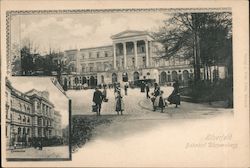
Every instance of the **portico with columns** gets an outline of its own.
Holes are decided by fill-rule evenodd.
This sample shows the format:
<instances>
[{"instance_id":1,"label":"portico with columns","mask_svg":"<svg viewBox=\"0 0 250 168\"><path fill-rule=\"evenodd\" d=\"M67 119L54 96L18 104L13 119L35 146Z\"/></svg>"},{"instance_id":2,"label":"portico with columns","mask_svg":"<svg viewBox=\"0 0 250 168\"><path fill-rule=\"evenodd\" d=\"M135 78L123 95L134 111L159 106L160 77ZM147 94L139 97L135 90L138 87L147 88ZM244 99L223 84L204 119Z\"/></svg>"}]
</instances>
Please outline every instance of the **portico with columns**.
<instances>
[{"instance_id":1,"label":"portico with columns","mask_svg":"<svg viewBox=\"0 0 250 168\"><path fill-rule=\"evenodd\" d=\"M153 40L151 36L145 31L137 31L127 30L115 35L111 36L111 38L113 42L113 66L114 70L124 70L144 68L150 67L150 50L149 52L150 47L149 47L152 40Z\"/></svg>"}]
</instances>

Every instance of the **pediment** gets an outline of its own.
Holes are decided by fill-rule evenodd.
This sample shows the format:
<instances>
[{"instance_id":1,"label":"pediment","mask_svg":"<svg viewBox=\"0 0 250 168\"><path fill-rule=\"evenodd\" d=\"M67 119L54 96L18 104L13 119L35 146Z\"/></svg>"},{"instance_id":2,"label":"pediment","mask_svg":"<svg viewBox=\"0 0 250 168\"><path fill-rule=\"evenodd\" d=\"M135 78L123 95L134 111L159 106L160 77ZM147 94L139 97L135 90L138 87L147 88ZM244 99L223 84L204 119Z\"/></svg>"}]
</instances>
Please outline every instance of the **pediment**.
<instances>
[{"instance_id":1,"label":"pediment","mask_svg":"<svg viewBox=\"0 0 250 168\"><path fill-rule=\"evenodd\" d=\"M147 35L149 34L145 31L139 31L131 30L128 30L124 31L120 33L116 34L110 37L113 39L117 39L126 37L139 36L143 35Z\"/></svg>"}]
</instances>

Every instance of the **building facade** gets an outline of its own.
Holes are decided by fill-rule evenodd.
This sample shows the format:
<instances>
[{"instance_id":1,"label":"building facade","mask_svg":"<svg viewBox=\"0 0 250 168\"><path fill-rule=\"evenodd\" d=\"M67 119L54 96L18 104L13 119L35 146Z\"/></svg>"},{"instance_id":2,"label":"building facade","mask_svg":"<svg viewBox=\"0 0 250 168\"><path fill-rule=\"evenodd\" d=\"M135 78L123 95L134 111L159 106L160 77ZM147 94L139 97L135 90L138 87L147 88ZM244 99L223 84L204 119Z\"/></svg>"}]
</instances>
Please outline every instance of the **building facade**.
<instances>
[{"instance_id":1,"label":"building facade","mask_svg":"<svg viewBox=\"0 0 250 168\"><path fill-rule=\"evenodd\" d=\"M11 84L9 80L6 80L6 135L8 148L9 147L19 144L27 146L31 144L31 139L35 137L45 137L50 138L55 136L54 129L58 127L59 123L55 122L55 118L61 115L54 115L54 105L49 100L49 93L46 91L38 91L33 89L25 93L23 93L15 89ZM57 119L56 119L58 121L62 121Z\"/></svg>"},{"instance_id":2,"label":"building facade","mask_svg":"<svg viewBox=\"0 0 250 168\"><path fill-rule=\"evenodd\" d=\"M193 78L194 70L190 59L185 59L181 57L162 58L160 51L163 50L163 46L158 42L157 42L145 31L136 31L128 30L111 36L112 41L112 45L90 48L86 48L78 50L69 50L64 53L65 58L72 60L70 66L74 73L65 75L62 76L62 84L68 86L69 88L75 86L85 84L89 86L95 86L99 84L108 84L121 81L124 76L131 82L143 79L153 79L158 83L165 84L174 80L178 80L183 84L187 84L189 80ZM220 73L221 77L225 76L225 70L222 66ZM201 68L201 74L203 71Z\"/></svg>"},{"instance_id":3,"label":"building facade","mask_svg":"<svg viewBox=\"0 0 250 168\"><path fill-rule=\"evenodd\" d=\"M54 131L53 135L56 136L62 137L62 133L61 120L61 115L59 111L54 111Z\"/></svg>"}]
</instances>

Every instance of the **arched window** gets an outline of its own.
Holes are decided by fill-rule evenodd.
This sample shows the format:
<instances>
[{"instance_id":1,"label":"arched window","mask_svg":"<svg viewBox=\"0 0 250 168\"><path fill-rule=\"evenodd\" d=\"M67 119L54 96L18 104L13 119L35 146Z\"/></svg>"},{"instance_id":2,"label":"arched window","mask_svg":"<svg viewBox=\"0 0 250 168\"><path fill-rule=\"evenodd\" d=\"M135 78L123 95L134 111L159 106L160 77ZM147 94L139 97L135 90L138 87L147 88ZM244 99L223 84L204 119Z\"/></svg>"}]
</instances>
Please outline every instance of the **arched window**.
<instances>
[{"instance_id":1,"label":"arched window","mask_svg":"<svg viewBox=\"0 0 250 168\"><path fill-rule=\"evenodd\" d=\"M165 71L163 71L162 73L161 71L160 78L160 82L161 84L165 84L166 81L167 83L167 75Z\"/></svg>"},{"instance_id":2,"label":"arched window","mask_svg":"<svg viewBox=\"0 0 250 168\"><path fill-rule=\"evenodd\" d=\"M172 71L172 81L177 80L178 80L178 76L176 71Z\"/></svg>"},{"instance_id":3,"label":"arched window","mask_svg":"<svg viewBox=\"0 0 250 168\"><path fill-rule=\"evenodd\" d=\"M134 72L133 76L134 80L135 81L139 80L139 72Z\"/></svg>"}]
</instances>

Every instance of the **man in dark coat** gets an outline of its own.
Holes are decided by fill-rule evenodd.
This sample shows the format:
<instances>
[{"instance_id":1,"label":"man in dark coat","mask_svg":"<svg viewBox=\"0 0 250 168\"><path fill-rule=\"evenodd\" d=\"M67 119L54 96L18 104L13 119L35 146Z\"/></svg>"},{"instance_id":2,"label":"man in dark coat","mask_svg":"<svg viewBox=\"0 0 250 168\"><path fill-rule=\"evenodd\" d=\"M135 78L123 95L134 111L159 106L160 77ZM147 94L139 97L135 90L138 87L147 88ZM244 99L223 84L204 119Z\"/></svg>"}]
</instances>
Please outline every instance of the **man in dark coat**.
<instances>
[{"instance_id":1,"label":"man in dark coat","mask_svg":"<svg viewBox=\"0 0 250 168\"><path fill-rule=\"evenodd\" d=\"M103 98L102 92L97 88L99 87L96 87L93 97L93 101L97 107L97 115L100 115L101 107L102 102Z\"/></svg>"},{"instance_id":2,"label":"man in dark coat","mask_svg":"<svg viewBox=\"0 0 250 168\"><path fill-rule=\"evenodd\" d=\"M145 83L143 81L141 84L141 92L145 92Z\"/></svg>"},{"instance_id":3,"label":"man in dark coat","mask_svg":"<svg viewBox=\"0 0 250 168\"><path fill-rule=\"evenodd\" d=\"M150 98L149 93L150 90L149 85L150 84L146 83L146 97L149 98Z\"/></svg>"},{"instance_id":4,"label":"man in dark coat","mask_svg":"<svg viewBox=\"0 0 250 168\"><path fill-rule=\"evenodd\" d=\"M126 83L124 87L125 93L126 96L127 94L128 88L128 84Z\"/></svg>"}]
</instances>

